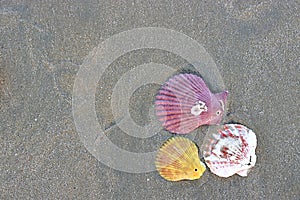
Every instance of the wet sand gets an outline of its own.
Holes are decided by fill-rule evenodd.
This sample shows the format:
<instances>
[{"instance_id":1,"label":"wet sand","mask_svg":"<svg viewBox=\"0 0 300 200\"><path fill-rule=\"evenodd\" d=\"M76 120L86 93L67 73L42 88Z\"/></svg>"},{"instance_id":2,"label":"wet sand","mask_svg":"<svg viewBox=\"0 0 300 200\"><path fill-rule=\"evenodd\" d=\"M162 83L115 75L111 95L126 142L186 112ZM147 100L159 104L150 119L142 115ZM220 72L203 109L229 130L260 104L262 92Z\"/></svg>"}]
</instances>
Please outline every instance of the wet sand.
<instances>
[{"instance_id":1,"label":"wet sand","mask_svg":"<svg viewBox=\"0 0 300 200\"><path fill-rule=\"evenodd\" d=\"M104 3L72 1L61 3L34 3L30 1L0 1L0 45L0 157L0 199L161 199L300 199L299 148L299 27L298 4L294 1L283 2L274 0L261 2L252 1L243 3L222 0L215 3L204 1L171 2L141 3L133 1L120 1L116 3ZM230 92L226 113L223 122L239 122L249 127L256 133L258 141L256 165L247 177L233 176L229 178L219 178L207 170L201 179L194 181L168 182L163 180L156 171L138 174L128 173L113 169L99 161L88 151L81 139L75 125L72 110L73 87L77 74L85 59L101 42L115 34L135 28L152 26L170 29L185 34L202 45L213 59L225 85L211 82L207 83L216 93L225 88ZM131 152L153 152L172 134L162 130L150 137L143 139L130 136L118 127L119 119L112 115L112 91L120 78L128 71L142 64L151 62L164 64L178 70L194 70L187 67L189 63L178 55L158 49L144 49L128 53L115 60L105 71L97 84L95 96L95 109L98 121L109 139L119 147ZM131 118L141 127L150 123L151 118L148 112L152 107L159 84L147 84L140 87L130 98L129 110ZM203 127L194 132L194 141L200 146L208 127Z\"/></svg>"}]
</instances>

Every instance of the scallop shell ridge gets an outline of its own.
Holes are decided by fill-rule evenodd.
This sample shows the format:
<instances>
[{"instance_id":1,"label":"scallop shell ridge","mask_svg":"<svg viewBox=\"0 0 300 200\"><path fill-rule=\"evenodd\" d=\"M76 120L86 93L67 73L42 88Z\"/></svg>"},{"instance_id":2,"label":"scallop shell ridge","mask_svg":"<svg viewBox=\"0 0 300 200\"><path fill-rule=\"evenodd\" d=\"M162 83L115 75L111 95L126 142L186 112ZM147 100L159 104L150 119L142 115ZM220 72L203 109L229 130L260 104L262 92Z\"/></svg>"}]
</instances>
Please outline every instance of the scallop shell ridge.
<instances>
[{"instance_id":1,"label":"scallop shell ridge","mask_svg":"<svg viewBox=\"0 0 300 200\"><path fill-rule=\"evenodd\" d=\"M203 80L199 76L192 74L180 74L173 77L166 82L159 91L156 97L156 113L160 121L163 122L163 126L168 130L174 133L179 133L184 134L188 133L192 131L201 125L201 121L199 121L199 115L207 111L207 103L210 102L213 94L210 91Z\"/></svg>"},{"instance_id":2,"label":"scallop shell ridge","mask_svg":"<svg viewBox=\"0 0 300 200\"><path fill-rule=\"evenodd\" d=\"M244 126L239 124L225 124L217 133L211 134L205 139L202 146L204 159L207 165L213 173L221 177L228 177L237 174L241 176L247 176L248 171L255 165L256 161L255 149L257 144L255 133L251 130Z\"/></svg>"},{"instance_id":3,"label":"scallop shell ridge","mask_svg":"<svg viewBox=\"0 0 300 200\"><path fill-rule=\"evenodd\" d=\"M155 164L158 172L161 176L167 180L171 181L188 180L192 180L197 179L201 177L205 170L205 166L200 160L198 154L198 150L197 146L193 142L186 138L182 137L172 137L163 144L159 150L157 155Z\"/></svg>"}]
</instances>

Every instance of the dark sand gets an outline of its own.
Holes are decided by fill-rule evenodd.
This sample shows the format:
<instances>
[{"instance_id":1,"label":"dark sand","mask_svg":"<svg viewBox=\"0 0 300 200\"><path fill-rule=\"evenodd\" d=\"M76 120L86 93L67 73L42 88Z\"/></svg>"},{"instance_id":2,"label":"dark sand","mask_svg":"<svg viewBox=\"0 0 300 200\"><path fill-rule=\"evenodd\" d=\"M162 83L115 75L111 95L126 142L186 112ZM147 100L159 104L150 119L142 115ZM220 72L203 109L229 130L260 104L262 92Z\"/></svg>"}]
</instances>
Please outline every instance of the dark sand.
<instances>
[{"instance_id":1,"label":"dark sand","mask_svg":"<svg viewBox=\"0 0 300 200\"><path fill-rule=\"evenodd\" d=\"M245 1L241 2L229 0L221 0L214 4L209 1L184 1L184 3L165 3L158 1L154 3L139 3L135 1L120 1L116 3L97 3L93 1L75 1L71 0L64 3L38 3L38 1L0 1L0 8L0 169L0 199L282 199L300 199L299 146L299 38L299 1ZM114 170L96 159L85 147L77 132L72 114L72 96L74 80L86 56L104 40L117 33L139 27L150 27L148 26L168 28L185 34L202 44L215 62L224 81L225 88L215 88L216 92L221 89L229 89L228 114L224 118L224 122L236 121L244 124L254 130L258 140L256 165L246 178L235 175L226 179L217 177L207 170L201 179L195 181L169 182L164 180L155 172L135 174ZM129 136L117 127L118 119L113 118L110 107L110 97L112 89L120 77L128 70L144 63L157 62L179 69L188 63L177 55L155 49L134 51L123 56L108 67L97 88L95 106L98 120L102 127L107 128L110 140L121 148L135 152L155 151L170 134L164 131L148 139L139 139ZM150 121L147 111L153 105L153 101L159 85L154 84L141 87L132 97L130 101L131 116L136 123L142 126ZM204 136L201 128L196 131L195 141L200 146Z\"/></svg>"}]
</instances>

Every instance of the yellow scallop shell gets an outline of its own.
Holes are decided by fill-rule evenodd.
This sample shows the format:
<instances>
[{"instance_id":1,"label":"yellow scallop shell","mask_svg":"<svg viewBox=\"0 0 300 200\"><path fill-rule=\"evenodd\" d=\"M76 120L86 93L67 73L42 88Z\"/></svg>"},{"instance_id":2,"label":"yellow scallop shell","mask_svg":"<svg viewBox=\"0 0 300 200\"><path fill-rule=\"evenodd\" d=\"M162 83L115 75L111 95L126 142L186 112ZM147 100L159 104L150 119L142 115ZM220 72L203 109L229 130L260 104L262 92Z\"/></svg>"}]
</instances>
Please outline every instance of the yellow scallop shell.
<instances>
[{"instance_id":1,"label":"yellow scallop shell","mask_svg":"<svg viewBox=\"0 0 300 200\"><path fill-rule=\"evenodd\" d=\"M160 148L157 155L155 164L158 172L161 176L167 180L171 181L188 180L192 180L199 179L202 175L206 169L205 165L200 161L198 153L198 149L195 143L188 139L183 137L172 137L163 144Z\"/></svg>"}]
</instances>

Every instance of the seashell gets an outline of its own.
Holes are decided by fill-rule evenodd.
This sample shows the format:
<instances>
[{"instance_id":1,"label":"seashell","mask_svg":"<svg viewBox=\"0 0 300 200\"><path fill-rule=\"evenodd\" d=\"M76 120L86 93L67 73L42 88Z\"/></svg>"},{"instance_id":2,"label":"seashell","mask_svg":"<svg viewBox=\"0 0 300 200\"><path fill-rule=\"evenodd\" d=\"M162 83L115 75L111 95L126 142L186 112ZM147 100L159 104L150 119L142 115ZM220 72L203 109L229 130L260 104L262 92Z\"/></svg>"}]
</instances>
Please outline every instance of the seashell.
<instances>
[{"instance_id":1,"label":"seashell","mask_svg":"<svg viewBox=\"0 0 300 200\"><path fill-rule=\"evenodd\" d=\"M257 141L255 133L251 130L244 126L239 124L225 124L217 132L208 136L204 141L202 146L204 159L211 172L221 177L228 177L237 174L241 176L247 176L250 168L254 167L256 160L255 150L257 145Z\"/></svg>"},{"instance_id":2,"label":"seashell","mask_svg":"<svg viewBox=\"0 0 300 200\"><path fill-rule=\"evenodd\" d=\"M155 103L156 105L156 114L167 130L173 133L184 134L189 133L200 126L203 125L219 124L221 121L228 94L228 90L217 94L213 94L206 85L204 81L199 76L192 74L180 74L174 76L165 83L158 92Z\"/></svg>"},{"instance_id":3,"label":"seashell","mask_svg":"<svg viewBox=\"0 0 300 200\"><path fill-rule=\"evenodd\" d=\"M172 137L165 142L161 147L158 152L155 163L157 170L162 177L169 181L192 180L199 179L202 175L206 169L205 165L200 161L198 154L198 149L195 143L188 139L183 137Z\"/></svg>"}]
</instances>

